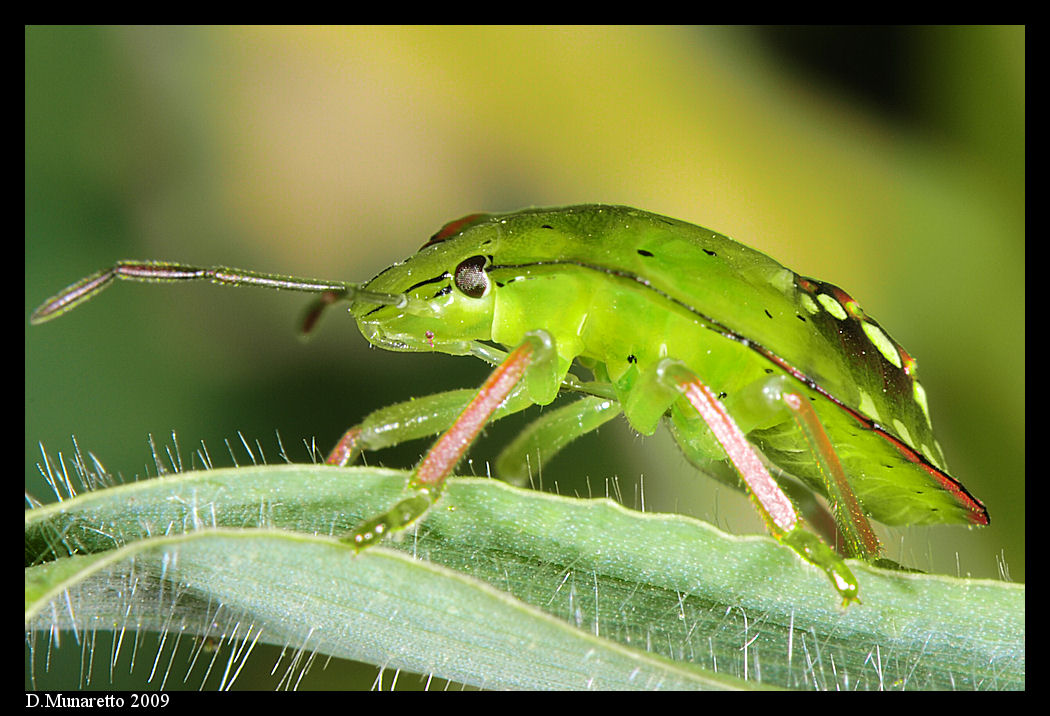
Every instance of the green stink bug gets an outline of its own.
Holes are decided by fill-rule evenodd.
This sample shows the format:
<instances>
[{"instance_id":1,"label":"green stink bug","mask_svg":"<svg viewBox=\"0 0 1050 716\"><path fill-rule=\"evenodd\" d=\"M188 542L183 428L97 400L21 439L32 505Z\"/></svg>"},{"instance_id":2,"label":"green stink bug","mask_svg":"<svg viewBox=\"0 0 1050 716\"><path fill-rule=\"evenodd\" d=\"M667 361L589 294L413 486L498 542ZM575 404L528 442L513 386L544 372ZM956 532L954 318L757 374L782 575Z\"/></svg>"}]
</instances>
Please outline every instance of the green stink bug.
<instances>
[{"instance_id":1,"label":"green stink bug","mask_svg":"<svg viewBox=\"0 0 1050 716\"><path fill-rule=\"evenodd\" d=\"M544 461L560 447L622 412L633 428L646 435L665 422L688 459L717 478L747 490L772 534L826 573L845 602L857 600L858 583L841 557L802 524L792 498L815 492L828 498L846 555L877 561L881 548L867 518L890 524L989 523L985 507L946 471L914 360L840 288L799 276L768 257L715 232L669 218L625 207L591 205L553 209L531 209L503 215L473 215L446 225L413 256L390 267L365 284L305 279L226 268L202 268L166 263L124 261L73 284L37 309L30 320L40 324L70 309L118 279L151 282L197 280L319 293L303 327L309 331L325 307L345 300L363 335L375 346L397 351L432 351L479 357L497 366L480 390L444 393L375 412L345 434L328 457L329 464L346 465L364 451L443 431L415 471L409 496L388 511L358 526L344 538L360 549L420 519L440 493L443 483L487 422L535 404L547 405L564 389L585 394L579 401L541 416L497 459L497 475L513 477L526 469L526 457L545 445ZM590 372L585 381L572 370Z\"/></svg>"}]
</instances>

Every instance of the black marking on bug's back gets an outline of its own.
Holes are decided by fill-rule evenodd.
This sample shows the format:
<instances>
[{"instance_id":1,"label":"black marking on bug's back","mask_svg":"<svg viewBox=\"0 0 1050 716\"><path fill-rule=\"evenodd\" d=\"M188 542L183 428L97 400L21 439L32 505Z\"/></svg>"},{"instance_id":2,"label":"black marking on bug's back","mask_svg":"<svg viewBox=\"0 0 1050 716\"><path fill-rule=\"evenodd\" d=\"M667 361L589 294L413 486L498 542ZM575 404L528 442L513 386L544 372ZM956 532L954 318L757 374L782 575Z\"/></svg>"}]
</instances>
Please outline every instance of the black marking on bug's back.
<instances>
[{"instance_id":1,"label":"black marking on bug's back","mask_svg":"<svg viewBox=\"0 0 1050 716\"><path fill-rule=\"evenodd\" d=\"M713 257L717 257L717 253L713 250L711 250L707 249L705 248L700 249L706 254Z\"/></svg>"},{"instance_id":2,"label":"black marking on bug's back","mask_svg":"<svg viewBox=\"0 0 1050 716\"><path fill-rule=\"evenodd\" d=\"M644 257L653 257L654 255L653 253L644 249L638 249L637 252L640 255Z\"/></svg>"},{"instance_id":3,"label":"black marking on bug's back","mask_svg":"<svg viewBox=\"0 0 1050 716\"><path fill-rule=\"evenodd\" d=\"M404 292L409 293L429 284L441 282L447 280L450 276L449 272L444 272L443 274L417 282L417 283L407 288Z\"/></svg>"}]
</instances>

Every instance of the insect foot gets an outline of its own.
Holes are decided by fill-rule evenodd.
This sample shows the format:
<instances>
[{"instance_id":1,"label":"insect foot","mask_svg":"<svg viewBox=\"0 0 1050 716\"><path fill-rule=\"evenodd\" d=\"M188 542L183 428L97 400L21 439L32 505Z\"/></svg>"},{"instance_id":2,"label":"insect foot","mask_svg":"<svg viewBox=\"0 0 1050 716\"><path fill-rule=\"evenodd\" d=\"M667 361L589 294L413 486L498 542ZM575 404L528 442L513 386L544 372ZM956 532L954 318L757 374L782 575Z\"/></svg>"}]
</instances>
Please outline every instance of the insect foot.
<instances>
[{"instance_id":1,"label":"insect foot","mask_svg":"<svg viewBox=\"0 0 1050 716\"><path fill-rule=\"evenodd\" d=\"M843 608L854 602L860 604L859 588L856 578L842 558L816 535L804 530L800 525L777 539L794 549L803 559L823 570L832 582L836 590L843 599Z\"/></svg>"},{"instance_id":2,"label":"insect foot","mask_svg":"<svg viewBox=\"0 0 1050 716\"><path fill-rule=\"evenodd\" d=\"M440 495L440 490L427 487L417 487L413 495L402 500L389 510L376 517L366 520L340 538L341 541L351 544L357 552L377 543L390 533L402 530L421 518Z\"/></svg>"}]
</instances>

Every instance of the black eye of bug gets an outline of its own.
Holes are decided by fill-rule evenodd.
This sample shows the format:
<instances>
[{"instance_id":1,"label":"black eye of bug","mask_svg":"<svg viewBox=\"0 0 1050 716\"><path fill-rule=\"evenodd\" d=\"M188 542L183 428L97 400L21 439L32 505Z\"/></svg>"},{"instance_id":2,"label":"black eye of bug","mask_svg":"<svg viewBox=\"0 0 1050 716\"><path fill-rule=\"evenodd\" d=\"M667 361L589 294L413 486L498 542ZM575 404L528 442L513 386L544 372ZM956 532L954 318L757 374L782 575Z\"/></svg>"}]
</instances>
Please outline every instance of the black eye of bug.
<instances>
[{"instance_id":1,"label":"black eye of bug","mask_svg":"<svg viewBox=\"0 0 1050 716\"><path fill-rule=\"evenodd\" d=\"M484 270L486 260L485 256L475 256L462 261L456 268L454 274L454 281L457 288L466 295L475 298L481 298L487 291L489 284L489 279Z\"/></svg>"}]
</instances>

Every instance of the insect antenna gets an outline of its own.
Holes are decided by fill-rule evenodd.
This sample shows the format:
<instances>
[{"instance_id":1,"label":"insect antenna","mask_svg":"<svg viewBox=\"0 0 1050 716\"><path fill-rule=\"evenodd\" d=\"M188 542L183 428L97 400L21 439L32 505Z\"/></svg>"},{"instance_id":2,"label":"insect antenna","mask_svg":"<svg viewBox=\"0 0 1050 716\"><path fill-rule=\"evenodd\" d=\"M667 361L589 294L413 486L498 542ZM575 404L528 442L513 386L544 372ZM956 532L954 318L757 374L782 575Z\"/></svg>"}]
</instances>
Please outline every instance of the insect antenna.
<instances>
[{"instance_id":1,"label":"insect antenna","mask_svg":"<svg viewBox=\"0 0 1050 716\"><path fill-rule=\"evenodd\" d=\"M359 284L296 277L224 267L205 268L165 262L135 261L121 261L110 268L99 271L76 282L46 301L32 313L30 322L35 325L53 319L96 295L116 280L121 280L151 283L164 283L184 281L202 281L231 286L255 286L273 289L322 294L322 298L308 316L308 324L304 324L304 331L312 327L321 310L337 300L361 301L383 305L404 306L408 301L407 295L387 294L365 291Z\"/></svg>"}]
</instances>

